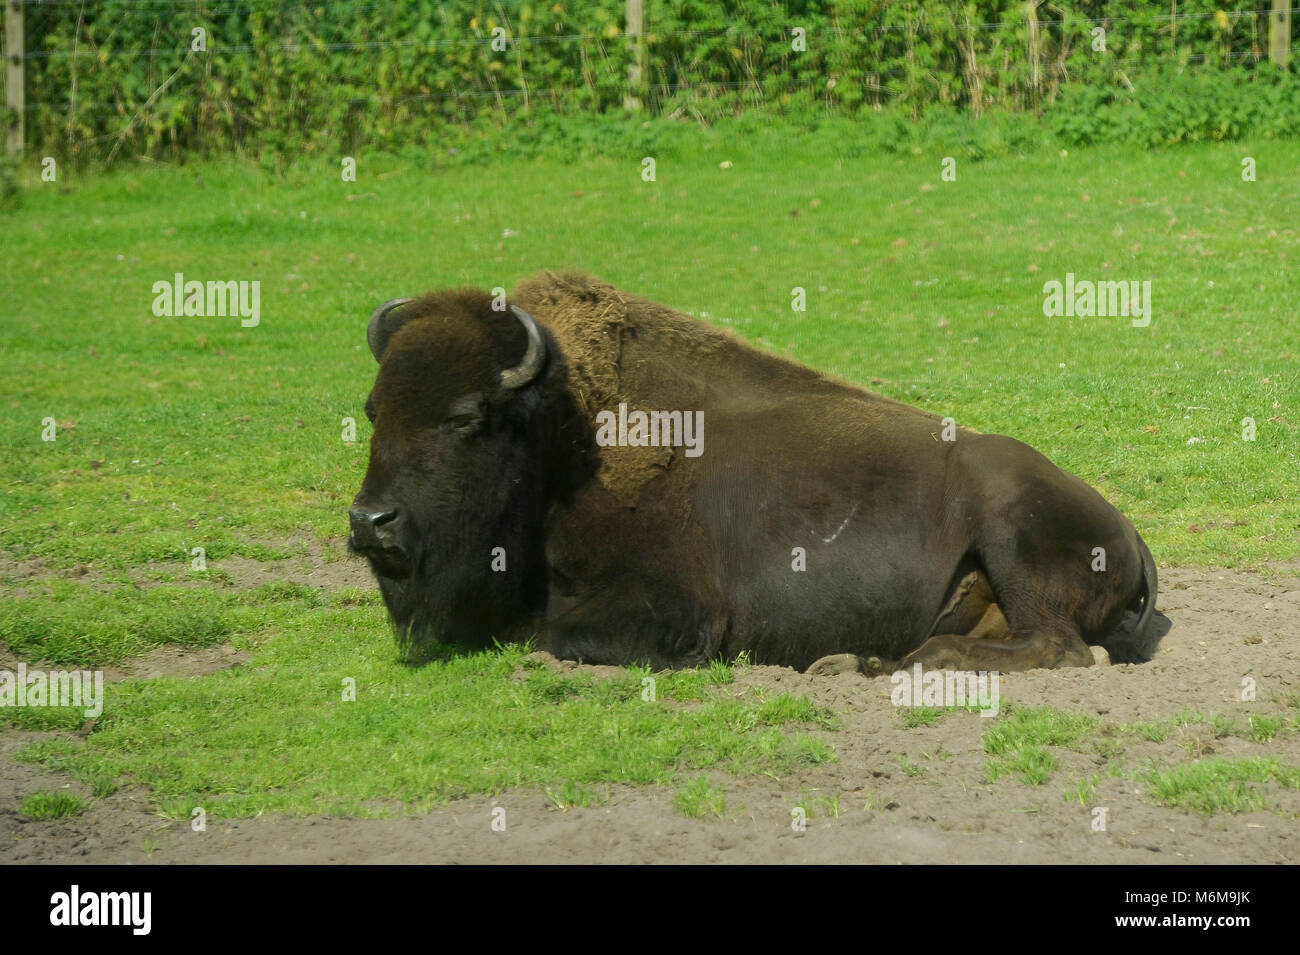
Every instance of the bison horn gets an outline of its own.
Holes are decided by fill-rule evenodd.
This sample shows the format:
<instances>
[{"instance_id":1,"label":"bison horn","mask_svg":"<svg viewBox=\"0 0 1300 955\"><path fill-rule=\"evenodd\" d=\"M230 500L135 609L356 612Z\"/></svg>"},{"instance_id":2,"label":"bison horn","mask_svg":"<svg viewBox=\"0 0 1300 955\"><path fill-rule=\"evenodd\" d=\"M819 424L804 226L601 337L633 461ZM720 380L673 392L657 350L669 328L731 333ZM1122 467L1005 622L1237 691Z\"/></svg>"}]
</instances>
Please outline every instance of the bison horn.
<instances>
[{"instance_id":1,"label":"bison horn","mask_svg":"<svg viewBox=\"0 0 1300 955\"><path fill-rule=\"evenodd\" d=\"M413 300L405 297L387 301L374 310L369 321L366 336L369 347L377 361L381 361L389 338L396 327L386 321L388 313L400 306L408 303Z\"/></svg>"},{"instance_id":2,"label":"bison horn","mask_svg":"<svg viewBox=\"0 0 1300 955\"><path fill-rule=\"evenodd\" d=\"M501 372L500 381L502 388L513 390L523 387L533 381L541 371L546 357L546 347L540 330L532 316L517 306L511 306L513 312L525 329L528 340L527 349L520 363L513 368Z\"/></svg>"}]
</instances>

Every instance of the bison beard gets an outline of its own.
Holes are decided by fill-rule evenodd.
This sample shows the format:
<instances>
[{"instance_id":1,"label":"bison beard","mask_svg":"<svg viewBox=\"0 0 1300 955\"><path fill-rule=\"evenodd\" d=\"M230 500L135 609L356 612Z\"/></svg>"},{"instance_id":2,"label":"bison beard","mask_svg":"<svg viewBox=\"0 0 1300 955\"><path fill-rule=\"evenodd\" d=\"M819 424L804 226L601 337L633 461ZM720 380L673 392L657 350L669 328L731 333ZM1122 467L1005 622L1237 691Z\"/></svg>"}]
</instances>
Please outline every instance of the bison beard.
<instances>
[{"instance_id":1,"label":"bison beard","mask_svg":"<svg viewBox=\"0 0 1300 955\"><path fill-rule=\"evenodd\" d=\"M366 409L375 425L369 469L352 508L350 546L370 561L406 659L424 661L444 642L476 647L530 639L559 656L600 663L682 666L747 652L754 661L833 671L864 666L863 657L966 669L1007 670L1092 663L1088 643L1105 645L1117 661L1147 660L1154 648L1155 565L1132 525L1088 486L1013 439L960 429L950 442L937 418L758 351L727 333L584 276L544 273L520 285L504 311L484 292L467 289L387 302L372 314L366 338L380 369ZM622 406L702 412L709 434L708 452L695 458L678 447L597 447L596 415ZM1131 632L1116 629L1129 609L1141 615Z\"/></svg>"}]
</instances>

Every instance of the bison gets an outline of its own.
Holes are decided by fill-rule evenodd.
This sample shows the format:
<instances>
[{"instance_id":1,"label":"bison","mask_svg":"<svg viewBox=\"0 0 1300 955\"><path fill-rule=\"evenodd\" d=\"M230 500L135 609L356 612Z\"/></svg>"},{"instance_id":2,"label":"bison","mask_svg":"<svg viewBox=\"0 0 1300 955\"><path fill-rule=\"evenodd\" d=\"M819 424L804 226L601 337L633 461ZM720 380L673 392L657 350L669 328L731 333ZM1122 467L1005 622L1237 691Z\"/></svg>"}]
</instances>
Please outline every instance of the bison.
<instances>
[{"instance_id":1,"label":"bison","mask_svg":"<svg viewBox=\"0 0 1300 955\"><path fill-rule=\"evenodd\" d=\"M364 410L374 426L367 474L350 510L350 548L369 560L407 660L426 661L440 643L477 647L530 640L559 657L593 663L683 667L746 653L752 661L820 671L840 669L842 660L1000 671L1092 664L1090 645L1102 645L1120 662L1150 659L1157 580L1153 558L1132 524L1091 487L1013 438L979 433L756 349L718 328L582 275L545 272L524 282L507 298L468 288L385 302L370 317L366 341L380 368ZM1141 614L1131 631L1119 626L1129 610Z\"/></svg>"}]
</instances>

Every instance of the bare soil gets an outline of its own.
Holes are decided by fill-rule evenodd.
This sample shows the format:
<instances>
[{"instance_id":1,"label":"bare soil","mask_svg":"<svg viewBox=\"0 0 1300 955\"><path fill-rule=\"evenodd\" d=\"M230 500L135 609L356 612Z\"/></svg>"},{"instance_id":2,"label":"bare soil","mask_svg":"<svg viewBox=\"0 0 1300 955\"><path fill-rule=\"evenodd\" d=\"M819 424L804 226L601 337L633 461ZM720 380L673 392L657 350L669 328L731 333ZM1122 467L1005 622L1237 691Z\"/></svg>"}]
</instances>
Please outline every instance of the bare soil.
<instances>
[{"instance_id":1,"label":"bare soil","mask_svg":"<svg viewBox=\"0 0 1300 955\"><path fill-rule=\"evenodd\" d=\"M1273 756L1300 767L1300 733L1284 733L1264 744L1189 726L1157 744L1126 735L1120 757L1058 749L1059 769L1036 788L1012 777L988 782L981 736L989 721L974 713L952 713L935 725L906 729L890 701L890 678L852 674L814 678L781 667L739 669L733 692L759 687L803 693L840 714L841 728L823 734L837 750L838 761L785 777L711 778L728 796L722 818L689 819L675 811L671 789L612 786L602 806L562 810L534 789L463 799L428 814L387 819L265 816L241 820L210 819L205 833L154 816L147 792L123 790L97 801L79 818L37 822L24 819L17 806L27 793L66 787L89 799L87 788L65 776L13 759L16 750L49 734L0 730L0 860L24 863L85 862L239 863L730 862L1284 863L1300 861L1300 791L1265 787L1271 811L1205 816L1159 806L1146 791L1139 771L1151 760L1168 765L1195 756ZM1199 568L1162 568L1159 606L1170 628L1151 663L1003 675L1001 701L1087 712L1114 723L1160 719L1185 710L1228 715L1244 726L1249 712L1296 714L1278 699L1300 688L1300 580L1289 567L1255 572ZM227 647L203 651L156 651L124 667L121 676L198 675L239 661ZM1081 801L1066 794L1096 774L1096 792ZM1243 678L1255 680L1258 703L1241 702ZM798 806L807 814L806 831L795 831L791 811ZM1106 831L1093 831L1094 808L1106 809ZM496 807L505 808L505 831L492 828ZM1110 776L1115 765L1137 774Z\"/></svg>"}]
</instances>

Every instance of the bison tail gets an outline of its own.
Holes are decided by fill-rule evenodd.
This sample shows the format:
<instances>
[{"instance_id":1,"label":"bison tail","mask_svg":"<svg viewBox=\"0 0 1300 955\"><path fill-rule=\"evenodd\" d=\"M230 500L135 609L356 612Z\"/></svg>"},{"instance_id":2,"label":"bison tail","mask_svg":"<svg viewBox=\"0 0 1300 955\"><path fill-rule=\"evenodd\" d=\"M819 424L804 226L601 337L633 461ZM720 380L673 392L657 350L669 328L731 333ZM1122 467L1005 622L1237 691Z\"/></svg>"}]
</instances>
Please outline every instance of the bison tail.
<instances>
[{"instance_id":1,"label":"bison tail","mask_svg":"<svg viewBox=\"0 0 1300 955\"><path fill-rule=\"evenodd\" d=\"M1152 624L1152 618L1155 608L1158 585L1157 571L1154 560L1145 542L1137 534L1137 542L1141 559L1143 575L1142 600L1139 618L1131 630L1122 627L1114 632L1103 644L1112 661L1116 663L1142 663L1150 660L1163 634L1156 631Z\"/></svg>"}]
</instances>

